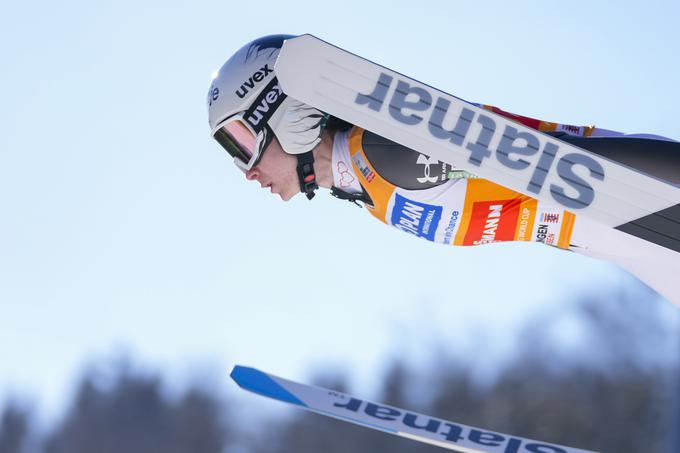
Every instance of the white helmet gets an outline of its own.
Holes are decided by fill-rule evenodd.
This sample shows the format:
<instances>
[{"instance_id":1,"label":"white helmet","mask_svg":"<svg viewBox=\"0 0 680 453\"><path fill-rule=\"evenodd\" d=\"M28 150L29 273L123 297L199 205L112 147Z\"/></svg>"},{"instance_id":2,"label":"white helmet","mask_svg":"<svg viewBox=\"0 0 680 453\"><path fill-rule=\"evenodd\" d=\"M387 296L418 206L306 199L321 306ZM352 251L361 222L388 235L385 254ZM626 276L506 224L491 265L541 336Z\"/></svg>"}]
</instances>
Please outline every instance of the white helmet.
<instances>
[{"instance_id":1,"label":"white helmet","mask_svg":"<svg viewBox=\"0 0 680 453\"><path fill-rule=\"evenodd\" d=\"M281 89L274 72L274 64L284 41L295 36L289 35L270 35L255 40L241 48L227 61L213 78L207 98L209 123L212 135L229 153L238 167L246 171L257 164L268 144L276 136L285 152L297 156L301 191L311 199L317 186L313 168L312 150L319 144L327 115L316 109L287 96Z\"/></svg>"}]
</instances>

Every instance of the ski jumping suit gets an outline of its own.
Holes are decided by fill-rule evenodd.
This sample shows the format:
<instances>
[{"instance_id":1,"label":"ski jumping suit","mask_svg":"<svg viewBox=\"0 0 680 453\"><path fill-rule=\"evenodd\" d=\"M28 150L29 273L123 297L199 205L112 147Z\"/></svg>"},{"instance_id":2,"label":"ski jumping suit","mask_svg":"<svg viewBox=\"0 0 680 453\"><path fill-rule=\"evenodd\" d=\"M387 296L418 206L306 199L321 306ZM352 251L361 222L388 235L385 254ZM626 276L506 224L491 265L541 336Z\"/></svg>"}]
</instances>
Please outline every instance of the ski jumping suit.
<instances>
[{"instance_id":1,"label":"ski jumping suit","mask_svg":"<svg viewBox=\"0 0 680 453\"><path fill-rule=\"evenodd\" d=\"M476 245L504 241L534 241L615 262L632 272L662 293L666 277L652 272L667 254L670 264L674 258L672 252L584 218L555 205L550 205L455 168L367 131L354 127L347 131L336 133L333 145L332 163L335 195L340 198L361 200L372 215L387 224L421 238L450 245ZM662 137L647 135L628 135L604 129L557 124L511 114L490 106L480 106L487 109L605 157L646 172L675 184L680 184L680 143Z\"/></svg>"}]
</instances>

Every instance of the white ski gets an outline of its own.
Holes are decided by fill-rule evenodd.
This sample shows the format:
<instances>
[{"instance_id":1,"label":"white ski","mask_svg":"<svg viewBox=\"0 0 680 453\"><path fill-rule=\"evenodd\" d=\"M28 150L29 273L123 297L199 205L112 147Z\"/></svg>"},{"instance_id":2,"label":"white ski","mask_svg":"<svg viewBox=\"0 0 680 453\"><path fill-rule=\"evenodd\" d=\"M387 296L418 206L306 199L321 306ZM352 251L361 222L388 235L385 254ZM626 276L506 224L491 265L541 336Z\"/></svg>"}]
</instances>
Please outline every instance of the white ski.
<instances>
[{"instance_id":1,"label":"white ski","mask_svg":"<svg viewBox=\"0 0 680 453\"><path fill-rule=\"evenodd\" d=\"M456 167L552 205L559 205L573 212L676 252L680 252L680 187L655 178L475 106L448 94L327 43L311 35L304 35L286 41L275 65L275 71L284 91L291 96L342 119Z\"/></svg>"},{"instance_id":2,"label":"white ski","mask_svg":"<svg viewBox=\"0 0 680 453\"><path fill-rule=\"evenodd\" d=\"M263 396L292 404L317 413L428 444L463 453L593 453L595 452L512 436L456 423L402 409L363 400L347 394L291 381L265 373L256 369L237 365L232 370L231 377L240 387Z\"/></svg>"}]
</instances>

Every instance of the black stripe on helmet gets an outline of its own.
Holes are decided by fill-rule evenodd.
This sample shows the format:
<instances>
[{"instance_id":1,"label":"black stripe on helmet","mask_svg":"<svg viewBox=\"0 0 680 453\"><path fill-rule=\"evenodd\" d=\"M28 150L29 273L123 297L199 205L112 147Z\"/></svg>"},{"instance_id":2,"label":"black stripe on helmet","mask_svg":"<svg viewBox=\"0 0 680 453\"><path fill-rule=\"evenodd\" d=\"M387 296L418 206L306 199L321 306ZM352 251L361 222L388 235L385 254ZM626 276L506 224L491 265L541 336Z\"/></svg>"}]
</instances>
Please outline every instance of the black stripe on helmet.
<instances>
[{"instance_id":1,"label":"black stripe on helmet","mask_svg":"<svg viewBox=\"0 0 680 453\"><path fill-rule=\"evenodd\" d=\"M275 76L264 89L259 93L257 97L248 109L244 112L244 120L252 127L256 134L264 129L272 115L280 106L283 101L286 97L281 88Z\"/></svg>"}]
</instances>

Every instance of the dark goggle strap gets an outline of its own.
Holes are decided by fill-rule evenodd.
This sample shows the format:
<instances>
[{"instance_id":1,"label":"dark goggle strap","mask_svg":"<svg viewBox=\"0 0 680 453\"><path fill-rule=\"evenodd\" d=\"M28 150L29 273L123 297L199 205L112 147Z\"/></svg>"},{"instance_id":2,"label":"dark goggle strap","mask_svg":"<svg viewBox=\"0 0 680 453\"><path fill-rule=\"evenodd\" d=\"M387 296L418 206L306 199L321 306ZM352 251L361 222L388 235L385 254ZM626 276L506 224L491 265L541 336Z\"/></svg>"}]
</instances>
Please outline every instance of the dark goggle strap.
<instances>
[{"instance_id":1,"label":"dark goggle strap","mask_svg":"<svg viewBox=\"0 0 680 453\"><path fill-rule=\"evenodd\" d=\"M296 155L298 163L297 168L297 172L299 180L301 192L305 194L310 201L315 195L314 191L319 187L317 183L313 165L314 161L313 152L309 150L308 152Z\"/></svg>"},{"instance_id":2,"label":"dark goggle strap","mask_svg":"<svg viewBox=\"0 0 680 453\"><path fill-rule=\"evenodd\" d=\"M266 125L259 134L262 134L263 136L258 148L258 155L256 159L251 166L251 168L255 166L259 163L262 158L265 151L268 147L271 142L272 142L275 135L273 131L269 125Z\"/></svg>"}]
</instances>

